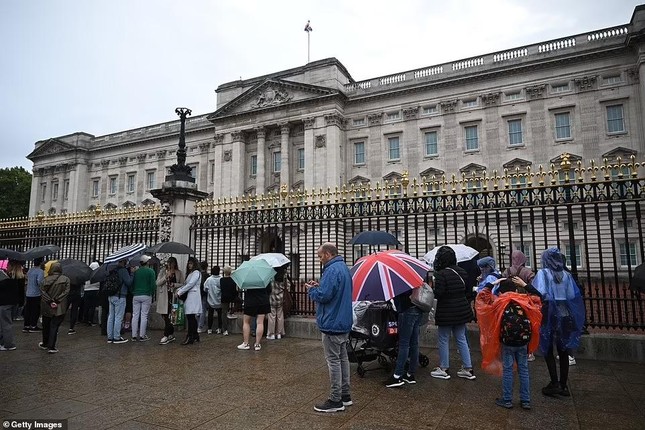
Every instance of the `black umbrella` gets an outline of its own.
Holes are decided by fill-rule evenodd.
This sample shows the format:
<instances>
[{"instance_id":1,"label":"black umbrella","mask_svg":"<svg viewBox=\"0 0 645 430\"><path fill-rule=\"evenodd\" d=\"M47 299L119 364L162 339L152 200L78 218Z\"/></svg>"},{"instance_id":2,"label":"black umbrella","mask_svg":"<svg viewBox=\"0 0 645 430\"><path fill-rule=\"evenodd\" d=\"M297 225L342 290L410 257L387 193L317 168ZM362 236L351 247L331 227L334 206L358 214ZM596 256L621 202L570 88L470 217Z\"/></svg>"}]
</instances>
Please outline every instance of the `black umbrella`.
<instances>
[{"instance_id":1,"label":"black umbrella","mask_svg":"<svg viewBox=\"0 0 645 430\"><path fill-rule=\"evenodd\" d=\"M9 278L7 274L2 270L0 270L0 281L2 281Z\"/></svg>"},{"instance_id":2,"label":"black umbrella","mask_svg":"<svg viewBox=\"0 0 645 430\"><path fill-rule=\"evenodd\" d=\"M10 259L11 260L23 261L27 261L25 254L20 252L9 249L2 248L1 250L0 248L0 260Z\"/></svg>"},{"instance_id":3,"label":"black umbrella","mask_svg":"<svg viewBox=\"0 0 645 430\"><path fill-rule=\"evenodd\" d=\"M89 279L90 283L97 283L101 282L105 280L109 274L111 270L117 267L117 262L112 262L110 263L106 263L102 265L97 269L93 271Z\"/></svg>"},{"instance_id":4,"label":"black umbrella","mask_svg":"<svg viewBox=\"0 0 645 430\"><path fill-rule=\"evenodd\" d=\"M60 246L49 244L48 245L44 245L32 248L24 252L24 254L27 261L33 260L37 258L40 258L54 254L60 250Z\"/></svg>"},{"instance_id":5,"label":"black umbrella","mask_svg":"<svg viewBox=\"0 0 645 430\"><path fill-rule=\"evenodd\" d=\"M65 275L70 279L71 284L76 285L82 285L92 277L93 271L87 264L82 261L73 259L65 259L60 261L62 272Z\"/></svg>"},{"instance_id":6,"label":"black umbrella","mask_svg":"<svg viewBox=\"0 0 645 430\"><path fill-rule=\"evenodd\" d=\"M177 242L164 242L153 245L147 248L146 251L148 253L158 253L181 254L196 254L195 251L188 246L184 244Z\"/></svg>"},{"instance_id":7,"label":"black umbrella","mask_svg":"<svg viewBox=\"0 0 645 430\"><path fill-rule=\"evenodd\" d=\"M401 245L395 236L387 232L383 231L365 231L360 233L355 236L350 240L349 244L356 245L392 245L396 246Z\"/></svg>"},{"instance_id":8,"label":"black umbrella","mask_svg":"<svg viewBox=\"0 0 645 430\"><path fill-rule=\"evenodd\" d=\"M645 293L645 262L635 268L630 284L630 290L637 292Z\"/></svg>"}]
</instances>

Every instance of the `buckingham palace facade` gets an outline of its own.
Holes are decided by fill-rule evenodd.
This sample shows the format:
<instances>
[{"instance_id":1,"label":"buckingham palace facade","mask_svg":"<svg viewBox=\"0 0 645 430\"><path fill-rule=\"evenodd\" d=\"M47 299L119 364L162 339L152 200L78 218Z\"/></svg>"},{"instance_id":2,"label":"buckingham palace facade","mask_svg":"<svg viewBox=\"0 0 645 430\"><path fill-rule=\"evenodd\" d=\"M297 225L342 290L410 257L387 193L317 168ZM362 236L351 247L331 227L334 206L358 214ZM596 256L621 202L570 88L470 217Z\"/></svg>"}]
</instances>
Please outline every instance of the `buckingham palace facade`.
<instances>
[{"instance_id":1,"label":"buckingham palace facade","mask_svg":"<svg viewBox=\"0 0 645 430\"><path fill-rule=\"evenodd\" d=\"M641 157L645 150L645 6L638 6L628 24L357 82L336 58L314 61L306 65L250 79L226 83L218 86L216 111L189 117L186 124L187 162L199 188L215 198L268 194L282 189L303 190L370 184L401 179L404 171L412 178L497 171L523 171L557 163L561 153L569 153L572 161ZM180 125L179 120L98 136L83 132L38 141L28 157L34 163L29 215L85 211L99 206L106 209L156 203L150 191L160 187L175 160Z\"/></svg>"}]
</instances>

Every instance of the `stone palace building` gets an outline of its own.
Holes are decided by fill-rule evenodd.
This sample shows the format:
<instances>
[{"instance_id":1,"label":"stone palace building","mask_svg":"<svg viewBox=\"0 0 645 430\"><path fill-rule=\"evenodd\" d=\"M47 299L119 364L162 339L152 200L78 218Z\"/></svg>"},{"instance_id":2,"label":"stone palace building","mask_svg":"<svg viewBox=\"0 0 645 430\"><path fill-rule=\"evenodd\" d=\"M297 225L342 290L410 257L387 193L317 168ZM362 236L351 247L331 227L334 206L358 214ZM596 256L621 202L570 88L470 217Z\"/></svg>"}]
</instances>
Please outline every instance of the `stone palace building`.
<instances>
[{"instance_id":1,"label":"stone palace building","mask_svg":"<svg viewBox=\"0 0 645 430\"><path fill-rule=\"evenodd\" d=\"M571 153L571 161L637 156L640 160L645 149L645 6L638 6L628 24L390 75L356 82L338 59L330 58L263 76L221 84L217 89L217 107L215 112L191 116L186 123L187 162L199 188L215 198L276 192L282 187L305 190L400 180L404 171L412 178L500 171L523 171L557 163L562 152ZM170 166L176 162L179 120L98 136L83 132L36 141L34 150L27 156L33 163L30 215L70 213L101 207L105 209L156 203L149 191L161 187Z\"/></svg>"}]
</instances>

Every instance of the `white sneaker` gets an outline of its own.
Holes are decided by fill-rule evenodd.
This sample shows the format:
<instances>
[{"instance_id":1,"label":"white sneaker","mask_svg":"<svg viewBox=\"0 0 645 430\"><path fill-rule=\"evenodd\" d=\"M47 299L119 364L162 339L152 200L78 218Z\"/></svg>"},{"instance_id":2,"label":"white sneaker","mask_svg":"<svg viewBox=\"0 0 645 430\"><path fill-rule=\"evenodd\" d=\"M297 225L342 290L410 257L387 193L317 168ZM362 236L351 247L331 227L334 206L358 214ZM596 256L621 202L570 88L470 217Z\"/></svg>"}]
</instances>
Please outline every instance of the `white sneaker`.
<instances>
[{"instance_id":1,"label":"white sneaker","mask_svg":"<svg viewBox=\"0 0 645 430\"><path fill-rule=\"evenodd\" d=\"M463 378L470 380L472 380L476 379L476 376L473 374L472 369L466 369L462 367L457 373L457 376Z\"/></svg>"},{"instance_id":2,"label":"white sneaker","mask_svg":"<svg viewBox=\"0 0 645 430\"><path fill-rule=\"evenodd\" d=\"M256 344L258 343L254 344L254 350L256 351L260 351L261 349L261 344Z\"/></svg>"},{"instance_id":3,"label":"white sneaker","mask_svg":"<svg viewBox=\"0 0 645 430\"><path fill-rule=\"evenodd\" d=\"M165 337L162 337L159 343L159 344L164 345L168 343L169 342L169 338L167 336L163 336Z\"/></svg>"},{"instance_id":4,"label":"white sneaker","mask_svg":"<svg viewBox=\"0 0 645 430\"><path fill-rule=\"evenodd\" d=\"M218 334L222 334L222 333L221 329L216 329L215 333Z\"/></svg>"},{"instance_id":5,"label":"white sneaker","mask_svg":"<svg viewBox=\"0 0 645 430\"><path fill-rule=\"evenodd\" d=\"M282 338L282 335L281 334L277 334L276 336L276 340L277 338L278 340Z\"/></svg>"},{"instance_id":6,"label":"white sneaker","mask_svg":"<svg viewBox=\"0 0 645 430\"><path fill-rule=\"evenodd\" d=\"M236 314L228 314L227 317L229 319L236 319L238 318Z\"/></svg>"},{"instance_id":7,"label":"white sneaker","mask_svg":"<svg viewBox=\"0 0 645 430\"><path fill-rule=\"evenodd\" d=\"M577 364L576 361L575 357L571 356L568 356L569 362L569 366L573 366Z\"/></svg>"},{"instance_id":8,"label":"white sneaker","mask_svg":"<svg viewBox=\"0 0 645 430\"><path fill-rule=\"evenodd\" d=\"M274 340L276 339L275 335L267 335L267 340Z\"/></svg>"},{"instance_id":9,"label":"white sneaker","mask_svg":"<svg viewBox=\"0 0 645 430\"><path fill-rule=\"evenodd\" d=\"M228 336L229 334L229 333L226 329L223 333L224 336Z\"/></svg>"},{"instance_id":10,"label":"white sneaker","mask_svg":"<svg viewBox=\"0 0 645 430\"><path fill-rule=\"evenodd\" d=\"M212 334L212 329L208 329L207 334L210 334L208 335Z\"/></svg>"},{"instance_id":11,"label":"white sneaker","mask_svg":"<svg viewBox=\"0 0 645 430\"><path fill-rule=\"evenodd\" d=\"M197 333L202 333L203 331L203 329L199 328L197 329Z\"/></svg>"},{"instance_id":12,"label":"white sneaker","mask_svg":"<svg viewBox=\"0 0 645 430\"><path fill-rule=\"evenodd\" d=\"M437 367L431 372L431 376L435 378L442 379L450 379L450 375L444 370L439 367Z\"/></svg>"},{"instance_id":13,"label":"white sneaker","mask_svg":"<svg viewBox=\"0 0 645 430\"><path fill-rule=\"evenodd\" d=\"M530 361L535 361L535 355L531 353L532 354L528 354L527 359L527 361L532 362Z\"/></svg>"},{"instance_id":14,"label":"white sneaker","mask_svg":"<svg viewBox=\"0 0 645 430\"><path fill-rule=\"evenodd\" d=\"M248 350L250 349L250 345L246 343L243 342L243 343L237 346L237 349L242 350Z\"/></svg>"}]
</instances>

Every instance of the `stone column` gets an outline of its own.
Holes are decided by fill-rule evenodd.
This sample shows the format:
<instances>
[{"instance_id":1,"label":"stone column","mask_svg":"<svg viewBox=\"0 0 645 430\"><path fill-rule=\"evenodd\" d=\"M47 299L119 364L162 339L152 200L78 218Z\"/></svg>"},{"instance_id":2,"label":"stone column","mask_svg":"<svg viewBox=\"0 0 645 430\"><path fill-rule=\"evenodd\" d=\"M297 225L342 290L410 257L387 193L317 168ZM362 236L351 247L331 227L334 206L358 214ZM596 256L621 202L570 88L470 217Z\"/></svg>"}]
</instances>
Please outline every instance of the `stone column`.
<instances>
[{"instance_id":1,"label":"stone column","mask_svg":"<svg viewBox=\"0 0 645 430\"><path fill-rule=\"evenodd\" d=\"M30 196L29 217L37 216L36 215L40 207L40 201L39 197L40 185L44 171L41 167L37 169L33 169L32 183L31 186Z\"/></svg>"},{"instance_id":2,"label":"stone column","mask_svg":"<svg viewBox=\"0 0 645 430\"><path fill-rule=\"evenodd\" d=\"M266 171L265 166L266 162L265 157L266 150L265 145L266 131L264 127L256 127L257 139L257 161L256 184L256 195L264 194L266 185Z\"/></svg>"},{"instance_id":3,"label":"stone column","mask_svg":"<svg viewBox=\"0 0 645 430\"><path fill-rule=\"evenodd\" d=\"M342 138L343 118L339 115L335 113L329 115L325 115L325 135L316 137L316 146L318 146L320 140L322 145L326 146L325 150L326 166L326 174L320 178L330 187L341 186L341 177L344 173L344 166L342 152L341 153ZM325 137L325 139L320 139L321 137Z\"/></svg>"},{"instance_id":4,"label":"stone column","mask_svg":"<svg viewBox=\"0 0 645 430\"><path fill-rule=\"evenodd\" d=\"M281 181L281 186L286 185L288 191L291 186L291 175L289 163L290 155L289 146L289 142L290 128L288 123L280 123L281 137L281 172L280 177Z\"/></svg>"},{"instance_id":5,"label":"stone column","mask_svg":"<svg viewBox=\"0 0 645 430\"><path fill-rule=\"evenodd\" d=\"M315 148L314 143L314 128L316 119L313 117L303 119L304 127L304 146L306 165L307 163L304 174L304 189L309 192L314 188L315 184L314 180L315 178L314 172L316 167L316 161L314 152Z\"/></svg>"},{"instance_id":6,"label":"stone column","mask_svg":"<svg viewBox=\"0 0 645 430\"><path fill-rule=\"evenodd\" d=\"M232 153L231 155L232 161L236 167L232 169L231 197L237 196L241 197L244 193L245 181L245 175L246 171L245 166L245 149L244 132L240 131L236 131L231 133L233 141L232 144Z\"/></svg>"}]
</instances>

